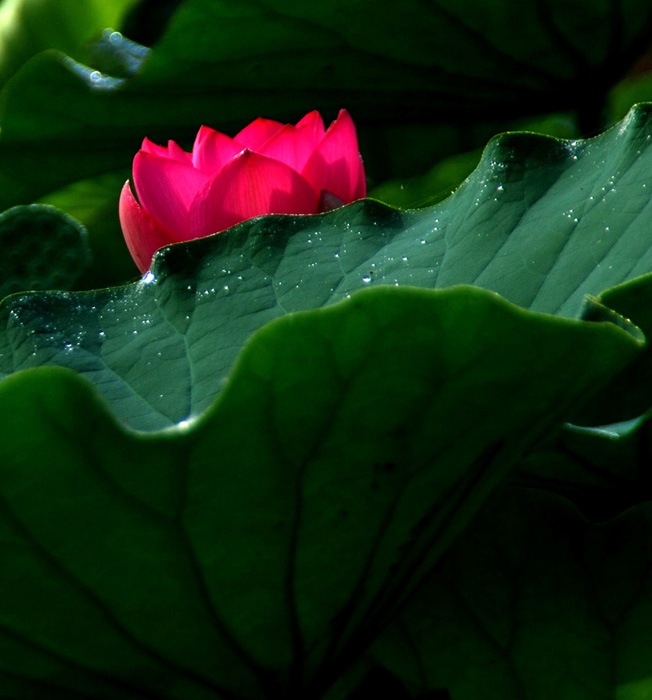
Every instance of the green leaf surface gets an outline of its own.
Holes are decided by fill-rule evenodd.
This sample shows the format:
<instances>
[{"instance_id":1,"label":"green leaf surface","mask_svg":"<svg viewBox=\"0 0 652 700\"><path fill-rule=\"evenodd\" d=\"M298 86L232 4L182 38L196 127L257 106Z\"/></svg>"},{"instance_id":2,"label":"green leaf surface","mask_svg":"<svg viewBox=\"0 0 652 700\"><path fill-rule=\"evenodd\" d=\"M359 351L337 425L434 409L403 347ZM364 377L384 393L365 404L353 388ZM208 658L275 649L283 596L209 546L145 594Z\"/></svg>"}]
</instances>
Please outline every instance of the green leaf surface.
<instances>
[{"instance_id":1,"label":"green leaf surface","mask_svg":"<svg viewBox=\"0 0 652 700\"><path fill-rule=\"evenodd\" d=\"M136 279L139 273L126 246L118 217L119 197L123 185L130 175L129 171L124 171L79 181L47 197L48 204L60 209L81 223L89 233L87 241L91 250L92 264L79 282L77 289L97 289L122 284L127 280Z\"/></svg>"},{"instance_id":2,"label":"green leaf surface","mask_svg":"<svg viewBox=\"0 0 652 700\"><path fill-rule=\"evenodd\" d=\"M649 553L652 536L650 503L641 504L603 526L587 522L566 500L542 491L509 487L491 501L424 584L395 624L374 648L373 658L399 677L414 693L446 688L452 700L517 700L526 697L535 700L642 700L652 693L652 649L650 640L652 581Z\"/></svg>"},{"instance_id":3,"label":"green leaf surface","mask_svg":"<svg viewBox=\"0 0 652 700\"><path fill-rule=\"evenodd\" d=\"M627 509L652 499L652 472L650 468L650 455L652 451L652 372L649 340L642 352L624 371L619 373L594 395L593 399L581 408L578 415L586 419L601 414L620 415L620 422L595 428L567 424L561 431L539 446L522 462L514 479L517 483L558 493L571 500L584 516L598 522L615 517ZM650 275L607 291L601 297L624 310L641 311L642 324L649 333ZM636 416L626 421L628 415Z\"/></svg>"},{"instance_id":4,"label":"green leaf surface","mask_svg":"<svg viewBox=\"0 0 652 700\"><path fill-rule=\"evenodd\" d=\"M416 141L421 144L423 153L426 142L437 140L450 144L454 139L453 134L444 132L436 135L415 134L413 128L393 128L383 151L388 169L394 177L377 185L370 181L369 197L400 208L420 208L434 204L448 197L476 168L482 155L482 149L466 152L470 144L477 143L481 135L469 134L457 146L455 155L446 157L445 153L440 153L438 162L433 166L431 160L422 165L415 156L411 158L412 169L407 176L401 173L401 161L394 158L410 150ZM518 120L509 124L509 131L538 133L569 140L578 139L579 133L568 113L557 113L543 117ZM485 137L487 141L498 131L506 131L505 123L499 124ZM365 154L369 151L375 156L374 144L363 142L362 149ZM414 172L426 169L425 174L415 176ZM620 120L625 116L628 110L618 116ZM633 100L627 107L634 105Z\"/></svg>"},{"instance_id":5,"label":"green leaf surface","mask_svg":"<svg viewBox=\"0 0 652 700\"><path fill-rule=\"evenodd\" d=\"M546 317L519 309L487 291L464 287L438 291L387 288L364 291L336 306L281 318L256 334L244 350L221 397L200 422L151 435L138 434L117 425L85 380L58 368L42 368L14 375L0 384L0 572L0 694L15 697L96 698L318 698L373 639L405 594L418 582L517 459L575 403L638 350L638 342L615 326Z\"/></svg>"},{"instance_id":6,"label":"green leaf surface","mask_svg":"<svg viewBox=\"0 0 652 700\"><path fill-rule=\"evenodd\" d=\"M422 176L413 177L409 179L399 179L387 181L367 192L369 197L399 208L421 208L432 205L448 197L473 171L477 166L482 154L480 150L461 154L444 159Z\"/></svg>"},{"instance_id":7,"label":"green leaf surface","mask_svg":"<svg viewBox=\"0 0 652 700\"><path fill-rule=\"evenodd\" d=\"M627 368L604 388L603 393L597 396L595 401L582 407L576 416L571 417L572 422L585 426L618 423L634 419L649 411L652 407L652 351L649 341L652 336L652 275L645 274L606 290L593 300L588 300L581 312L581 318L607 320L607 316L616 315L621 319L618 323L635 323L649 340L644 352Z\"/></svg>"},{"instance_id":8,"label":"green leaf surface","mask_svg":"<svg viewBox=\"0 0 652 700\"><path fill-rule=\"evenodd\" d=\"M216 236L172 247L159 253L151 273L134 285L79 294L26 295L9 299L0 309L0 375L45 364L64 365L87 375L102 391L119 417L133 427L146 430L164 427L202 412L213 402L238 353L251 334L273 318L289 312L320 307L346 298L360 288L384 285L445 287L466 282L489 289L528 309L569 316L577 315L586 294L593 294L652 269L652 228L648 225L652 184L652 106L638 106L621 125L590 141L566 142L530 134L507 134L492 140L478 169L451 198L430 209L400 212L367 199L321 216L264 217L247 222Z\"/></svg>"},{"instance_id":9,"label":"green leaf surface","mask_svg":"<svg viewBox=\"0 0 652 700\"><path fill-rule=\"evenodd\" d=\"M77 58L83 55L86 42L94 38L106 27L119 27L126 12L135 6L140 0L113 0L109 3L99 0L3 0L0 9L0 83L4 83L11 76L32 56L47 49L56 49Z\"/></svg>"},{"instance_id":10,"label":"green leaf surface","mask_svg":"<svg viewBox=\"0 0 652 700\"><path fill-rule=\"evenodd\" d=\"M347 107L360 127L369 161L381 164L388 143L365 137L366 127L470 122L481 114L483 121L579 108L590 114L597 113L605 91L620 78L652 37L652 14L647 0L628 0L618 3L591 0L495 1L488 5L482 0L408 0L387 5L370 0L307 2L300 0L248 0L235 4L221 0L188 0L182 4L139 76L118 90L110 80L99 80L59 52L40 55L22 69L3 94L0 118L0 209L37 199L71 182L128 167L144 136L166 143L169 138L191 143L201 123L234 133L258 115L291 121L316 108L332 119L340 107ZM447 145L418 136L418 128L408 140L409 160L426 150L432 153L428 168ZM487 138L483 133L480 142L465 144L464 151L482 145ZM587 126L592 133L603 126L595 121Z\"/></svg>"},{"instance_id":11,"label":"green leaf surface","mask_svg":"<svg viewBox=\"0 0 652 700\"><path fill-rule=\"evenodd\" d=\"M67 290L72 289L91 264L85 229L75 220L50 206L43 205L15 206L0 215L0 246L3 252L0 261L0 298L19 291L45 289L56 289Z\"/></svg>"},{"instance_id":12,"label":"green leaf surface","mask_svg":"<svg viewBox=\"0 0 652 700\"><path fill-rule=\"evenodd\" d=\"M649 422L642 419L629 426L620 426L617 433L615 428L589 429L568 425L546 445L539 446L524 459L511 481L532 488L544 489L568 498L585 517L595 522L607 521L619 515L630 507L652 500L652 476L649 465L650 444Z\"/></svg>"}]
</instances>

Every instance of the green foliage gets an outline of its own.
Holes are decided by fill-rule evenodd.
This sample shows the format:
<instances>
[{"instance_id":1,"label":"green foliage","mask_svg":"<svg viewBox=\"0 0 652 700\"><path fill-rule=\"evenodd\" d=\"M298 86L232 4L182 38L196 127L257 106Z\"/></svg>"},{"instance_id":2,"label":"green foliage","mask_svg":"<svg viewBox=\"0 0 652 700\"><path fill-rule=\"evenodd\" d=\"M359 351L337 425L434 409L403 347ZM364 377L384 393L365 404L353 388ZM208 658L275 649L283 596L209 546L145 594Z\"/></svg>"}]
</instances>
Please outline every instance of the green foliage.
<instances>
[{"instance_id":1,"label":"green foliage","mask_svg":"<svg viewBox=\"0 0 652 700\"><path fill-rule=\"evenodd\" d=\"M0 263L0 298L12 293L26 290L49 289L71 289L91 263L86 238L86 231L78 222L52 207L43 205L16 206L0 215L0 243L3 253Z\"/></svg>"},{"instance_id":2,"label":"green foliage","mask_svg":"<svg viewBox=\"0 0 652 700\"><path fill-rule=\"evenodd\" d=\"M570 316L578 314L585 294L596 294L652 268L652 231L646 222L645 211L652 186L652 111L644 106L634 109L623 125L589 141L569 143L527 133L498 136L487 148L480 166L453 196L433 208L405 212L367 200L315 217L261 217L213 237L173 247L161 253L146 280L119 288L75 294L24 295L7 300L0 310L0 373L4 376L19 369L49 364L69 367L88 376L99 387L121 420L138 429L158 429L201 413L210 406L249 335L278 315L338 302L360 288L387 284L437 288L464 283L487 288L528 309ZM641 314L621 310L636 321Z\"/></svg>"},{"instance_id":3,"label":"green foliage","mask_svg":"<svg viewBox=\"0 0 652 700\"><path fill-rule=\"evenodd\" d=\"M56 49L76 58L82 58L87 44L106 27L114 27L120 24L127 10L135 5L139 0L113 0L109 3L98 0L14 0L3 0L0 6L0 25L2 29L0 40L0 84L5 82L30 58L40 52L49 49Z\"/></svg>"},{"instance_id":4,"label":"green foliage","mask_svg":"<svg viewBox=\"0 0 652 700\"><path fill-rule=\"evenodd\" d=\"M0 606L0 683L27 692L47 689L49 696L134 697L153 690L159 697L196 698L319 697L353 663L407 593L415 586L522 453L577 402L638 351L638 342L611 324L590 324L525 312L490 293L470 287L433 291L378 287L327 309L290 315L267 325L249 341L216 405L196 424L145 437L118 426L85 382L65 370L43 368L17 374L0 384L0 515L3 594Z\"/></svg>"},{"instance_id":5,"label":"green foliage","mask_svg":"<svg viewBox=\"0 0 652 700\"><path fill-rule=\"evenodd\" d=\"M233 133L257 115L294 121L316 107L330 119L345 105L356 119L371 181L377 184L391 177L422 174L440 157L481 147L493 133L542 112L576 110L581 130L594 134L604 123L600 116L606 95L652 38L650 7L642 0L618 4L577 0L569 12L567 0L526 3L434 0L384 5L369 1L308 3L297 0L228 3L211 0L188 0L182 4L138 76L124 84L93 70L106 71L102 63L86 68L57 52L42 53L26 64L4 90L0 115L0 209L40 199L75 209L77 194L48 199L70 184L116 172L124 180L143 135L162 143L172 138L188 145L202 123ZM116 283L124 273L126 252L119 244L119 229L105 226L102 214L84 219L101 259L114 259L115 271L98 270L99 280ZM108 186L98 208L115 205L115 189ZM119 50L130 56L133 49L126 41Z\"/></svg>"},{"instance_id":6,"label":"green foliage","mask_svg":"<svg viewBox=\"0 0 652 700\"><path fill-rule=\"evenodd\" d=\"M447 687L451 698L477 698L478 687L486 700L515 700L524 696L539 699L594 700L598 698L648 698L652 689L649 630L652 581L648 551L650 539L650 503L641 504L606 524L598 525L585 520L568 502L543 491L509 488L496 497L424 584L399 619L372 650L372 659L393 671L414 694Z\"/></svg>"},{"instance_id":7,"label":"green foliage","mask_svg":"<svg viewBox=\"0 0 652 700\"><path fill-rule=\"evenodd\" d=\"M495 0L407 0L401 3L279 0L187 0L178 3L6 0L0 7L0 202L0 297L19 290L0 304L0 697L19 699L356 700L363 696L465 700L647 698L652 691L649 634L652 592L649 568L651 482L652 335L652 105L631 106L631 96L648 94L644 52L652 39L652 13L646 0ZM118 228L117 199L143 137L189 145L202 122L231 134L259 115L293 122L314 108L330 118L346 106L356 122L373 198L318 216L259 217L212 237L164 249L139 282ZM150 48L129 40L161 35ZM624 120L605 131L615 113Z\"/></svg>"}]
</instances>

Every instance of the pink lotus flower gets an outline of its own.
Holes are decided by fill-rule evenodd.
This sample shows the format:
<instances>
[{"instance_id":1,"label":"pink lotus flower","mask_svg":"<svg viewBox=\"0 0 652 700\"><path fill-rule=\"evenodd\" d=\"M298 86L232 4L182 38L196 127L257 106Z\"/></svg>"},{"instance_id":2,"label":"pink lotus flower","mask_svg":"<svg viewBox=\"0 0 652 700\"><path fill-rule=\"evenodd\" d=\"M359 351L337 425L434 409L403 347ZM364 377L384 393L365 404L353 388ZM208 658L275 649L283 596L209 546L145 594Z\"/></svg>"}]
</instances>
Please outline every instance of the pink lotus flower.
<instances>
[{"instance_id":1,"label":"pink lotus flower","mask_svg":"<svg viewBox=\"0 0 652 700\"><path fill-rule=\"evenodd\" d=\"M142 273L149 269L154 251L170 244L202 237L222 231L244 220L263 214L312 214L326 211L366 196L366 186L363 165L359 152L355 127L349 113L342 109L327 131L317 110L310 112L294 126L259 118L247 126L233 138L205 126L200 128L190 154L171 140L165 148L145 139L133 162L133 180L139 203L134 196L128 180L120 196L119 215L126 242L132 256Z\"/></svg>"}]
</instances>

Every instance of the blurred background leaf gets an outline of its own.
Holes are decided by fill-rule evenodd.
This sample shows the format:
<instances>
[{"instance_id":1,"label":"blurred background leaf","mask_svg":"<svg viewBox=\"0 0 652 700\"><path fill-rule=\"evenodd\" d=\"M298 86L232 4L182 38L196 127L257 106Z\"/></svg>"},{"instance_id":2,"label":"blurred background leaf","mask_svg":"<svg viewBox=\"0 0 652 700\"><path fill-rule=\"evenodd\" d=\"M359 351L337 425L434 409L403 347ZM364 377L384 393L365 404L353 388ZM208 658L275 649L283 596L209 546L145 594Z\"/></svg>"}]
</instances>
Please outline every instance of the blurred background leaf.
<instances>
[{"instance_id":1,"label":"blurred background leaf","mask_svg":"<svg viewBox=\"0 0 652 700\"><path fill-rule=\"evenodd\" d=\"M0 215L0 246L3 252L0 262L0 298L19 291L52 289L67 290L74 288L91 263L85 228L71 217L48 205L22 205L9 209Z\"/></svg>"},{"instance_id":2,"label":"blurred background leaf","mask_svg":"<svg viewBox=\"0 0 652 700\"><path fill-rule=\"evenodd\" d=\"M101 0L3 0L0 4L0 84L4 84L28 59L40 52L49 49L56 49L76 59L83 60L87 46L94 39L107 27L116 27L122 24L130 10L135 8L140 0L113 0L109 2Z\"/></svg>"}]
</instances>

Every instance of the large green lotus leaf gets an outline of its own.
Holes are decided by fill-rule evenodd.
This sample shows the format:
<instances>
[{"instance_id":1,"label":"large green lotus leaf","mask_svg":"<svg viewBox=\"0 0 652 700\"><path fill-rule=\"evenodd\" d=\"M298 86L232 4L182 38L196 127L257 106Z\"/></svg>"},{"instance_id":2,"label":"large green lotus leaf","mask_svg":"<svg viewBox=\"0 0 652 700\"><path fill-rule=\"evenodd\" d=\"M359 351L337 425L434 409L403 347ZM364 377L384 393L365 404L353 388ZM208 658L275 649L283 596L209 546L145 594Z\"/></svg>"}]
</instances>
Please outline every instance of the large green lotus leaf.
<instances>
[{"instance_id":1,"label":"large green lotus leaf","mask_svg":"<svg viewBox=\"0 0 652 700\"><path fill-rule=\"evenodd\" d=\"M484 0L410 0L387 4L367 0L307 2L300 0L188 0L183 3L139 76L122 87L58 53L40 54L17 75L3 95L0 123L0 208L34 200L71 182L128 166L144 136L164 142L172 138L190 143L201 123L233 133L259 115L294 122L311 109L321 109L329 120L341 106L349 109L360 127L364 150L370 162L380 163L389 144L383 139L367 138L367 127L399 123L415 129L397 150L422 162L421 155L441 153L451 139L433 140L433 131L419 131L418 125L495 120L577 107L593 117L599 113L603 94L624 72L651 39L651 10L646 0L625 0L617 4L603 0L495 1L488 5ZM602 126L594 120L586 126L593 132ZM486 137L480 143L465 143L463 150L482 145Z\"/></svg>"},{"instance_id":2,"label":"large green lotus leaf","mask_svg":"<svg viewBox=\"0 0 652 700\"><path fill-rule=\"evenodd\" d=\"M318 698L382 628L394 608L419 581L518 458L571 407L638 351L639 343L617 326L550 317L522 310L491 293L469 286L447 290L377 289L361 292L339 305L280 318L257 333L244 350L220 398L200 421L153 434L134 433L113 421L98 394L80 376L55 367L17 373L0 384L0 650L0 694L9 697L100 698Z\"/></svg>"},{"instance_id":3,"label":"large green lotus leaf","mask_svg":"<svg viewBox=\"0 0 652 700\"><path fill-rule=\"evenodd\" d=\"M505 489L474 521L404 611L398 622L374 648L374 659L389 668L413 693L446 688L452 700L514 700L526 697L535 700L644 699L652 695L652 648L649 630L652 623L652 573L649 554L652 537L651 503L640 504L609 523L598 525L585 521L567 500L542 491L514 488Z\"/></svg>"},{"instance_id":4,"label":"large green lotus leaf","mask_svg":"<svg viewBox=\"0 0 652 700\"><path fill-rule=\"evenodd\" d=\"M464 282L487 288L528 309L571 316L579 312L584 298L652 269L652 229L648 224L652 186L652 107L639 105L623 124L592 140L573 143L527 134L506 134L491 142L478 169L452 197L431 209L401 212L367 200L319 216L265 217L247 222L216 236L160 251L150 274L134 285L79 294L46 294L12 297L0 309L0 375L44 364L62 365L86 374L100 388L122 420L139 429L159 428L200 413L212 403L242 346L254 331L283 313L323 306L344 299L359 288L383 285L445 287Z\"/></svg>"}]
</instances>

